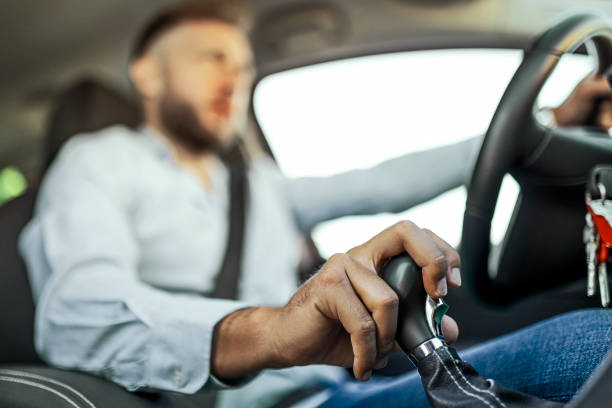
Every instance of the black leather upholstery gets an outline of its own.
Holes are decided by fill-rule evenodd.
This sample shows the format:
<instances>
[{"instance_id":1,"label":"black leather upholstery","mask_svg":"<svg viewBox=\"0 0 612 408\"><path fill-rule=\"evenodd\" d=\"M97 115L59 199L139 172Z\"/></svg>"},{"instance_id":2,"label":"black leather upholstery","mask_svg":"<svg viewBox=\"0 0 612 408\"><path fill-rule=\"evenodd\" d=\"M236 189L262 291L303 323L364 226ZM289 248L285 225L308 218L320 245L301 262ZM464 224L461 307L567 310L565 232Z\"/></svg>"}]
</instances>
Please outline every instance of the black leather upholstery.
<instances>
[{"instance_id":1,"label":"black leather upholstery","mask_svg":"<svg viewBox=\"0 0 612 408\"><path fill-rule=\"evenodd\" d=\"M104 407L123 408L194 408L202 406L193 402L189 397L174 393L136 393L130 392L113 383L102 378L82 373L39 366L1 366L0 371L0 406L15 408L100 408Z\"/></svg>"},{"instance_id":2,"label":"black leather upholstery","mask_svg":"<svg viewBox=\"0 0 612 408\"><path fill-rule=\"evenodd\" d=\"M36 194L30 191L25 194L3 205L0 209L0 346L0 364L11 363L41 363L40 358L36 355L33 345L33 327L34 307L30 288L24 264L17 251L17 239L20 232L31 216Z\"/></svg>"},{"instance_id":3,"label":"black leather upholstery","mask_svg":"<svg viewBox=\"0 0 612 408\"><path fill-rule=\"evenodd\" d=\"M45 137L45 161L43 171L53 160L64 143L73 136L79 133L95 131L111 125L122 124L131 127L137 127L141 122L141 113L136 103L112 88L94 79L88 78L83 78L68 88L57 97L54 108L51 113L47 125L47 133Z\"/></svg>"},{"instance_id":4,"label":"black leather upholstery","mask_svg":"<svg viewBox=\"0 0 612 408\"><path fill-rule=\"evenodd\" d=\"M563 407L562 403L543 400L524 393L506 388L494 381L485 379L476 372L473 367L461 360L451 347L441 347L419 362L418 370L429 401L434 408L479 408L483 407L498 408L546 408Z\"/></svg>"}]
</instances>

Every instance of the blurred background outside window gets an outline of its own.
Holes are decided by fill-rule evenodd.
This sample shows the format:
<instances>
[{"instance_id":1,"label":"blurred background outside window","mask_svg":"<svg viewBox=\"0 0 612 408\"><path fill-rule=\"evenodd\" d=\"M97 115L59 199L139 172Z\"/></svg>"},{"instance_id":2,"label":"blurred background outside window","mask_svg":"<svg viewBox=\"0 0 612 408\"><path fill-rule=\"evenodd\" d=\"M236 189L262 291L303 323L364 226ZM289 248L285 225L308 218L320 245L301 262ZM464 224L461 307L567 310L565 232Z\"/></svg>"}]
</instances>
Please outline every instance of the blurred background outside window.
<instances>
[{"instance_id":1,"label":"blurred background outside window","mask_svg":"<svg viewBox=\"0 0 612 408\"><path fill-rule=\"evenodd\" d=\"M282 171L290 177L324 176L357 168L366 168L398 155L458 142L485 133L501 96L522 59L522 51L503 49L458 49L403 52L356 58L310 66L270 75L258 83L254 96L254 107L257 118ZM461 186L431 201L399 214L346 217L321 224L313 232L313 238L323 256L347 250L400 219L410 219L422 227L430 228L453 245L459 244L467 189ZM538 103L539 107L553 107L560 104L580 79L593 69L592 57L580 55L566 55L562 60L542 91ZM503 236L519 191L518 184L509 176L505 177L496 209L491 236L492 243L499 243Z\"/></svg>"}]
</instances>

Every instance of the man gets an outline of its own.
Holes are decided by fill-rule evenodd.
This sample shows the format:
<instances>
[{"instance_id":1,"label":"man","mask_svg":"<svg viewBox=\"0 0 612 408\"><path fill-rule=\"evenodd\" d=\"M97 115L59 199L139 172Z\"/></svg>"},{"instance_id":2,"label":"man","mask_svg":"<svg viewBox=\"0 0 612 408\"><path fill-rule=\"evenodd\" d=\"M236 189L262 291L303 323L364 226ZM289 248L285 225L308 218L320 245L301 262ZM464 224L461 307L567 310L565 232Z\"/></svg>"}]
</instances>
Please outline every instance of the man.
<instances>
[{"instance_id":1,"label":"man","mask_svg":"<svg viewBox=\"0 0 612 408\"><path fill-rule=\"evenodd\" d=\"M244 385L221 395L220 406L270 405L283 394L310 384L339 382L345 372L328 365L352 367L357 380L368 381L373 368L383 367L394 346L398 298L376 273L386 258L407 250L423 268L426 291L436 299L461 284L458 253L436 235L409 222L400 223L345 254L333 256L316 274L299 288L295 273L300 251L300 234L321 221L342 215L396 210L410 207L464 182L475 140L397 159L370 170L349 173L325 179L286 180L266 157L253 157L249 164L249 203L238 301L210 298L228 237L228 172L219 158L245 130L249 98L253 77L253 59L239 6L228 0L176 7L161 14L145 30L136 45L130 65L130 77L141 98L145 125L137 133L118 126L72 139L61 152L41 188L35 217L23 232L20 245L29 269L37 306L35 344L40 355L53 365L101 374L130 390L153 389L193 393L203 388L221 388ZM453 341L458 331L453 320L445 320L446 339ZM425 165L430 173L426 185L418 176Z\"/></svg>"}]
</instances>

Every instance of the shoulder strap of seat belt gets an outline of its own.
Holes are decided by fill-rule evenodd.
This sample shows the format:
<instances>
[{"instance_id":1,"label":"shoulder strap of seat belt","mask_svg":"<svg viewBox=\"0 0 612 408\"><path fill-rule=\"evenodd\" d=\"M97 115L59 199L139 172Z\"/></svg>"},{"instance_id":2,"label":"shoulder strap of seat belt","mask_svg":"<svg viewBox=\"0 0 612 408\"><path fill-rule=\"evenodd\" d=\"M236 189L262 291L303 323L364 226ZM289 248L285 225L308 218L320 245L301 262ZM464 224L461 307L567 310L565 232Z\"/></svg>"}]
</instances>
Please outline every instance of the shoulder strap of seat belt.
<instances>
[{"instance_id":1,"label":"shoulder strap of seat belt","mask_svg":"<svg viewBox=\"0 0 612 408\"><path fill-rule=\"evenodd\" d=\"M241 147L238 143L221 158L229 169L229 221L228 237L223 262L219 273L216 279L215 287L212 293L212 298L237 299L243 249L247 210L248 183L246 159Z\"/></svg>"}]
</instances>

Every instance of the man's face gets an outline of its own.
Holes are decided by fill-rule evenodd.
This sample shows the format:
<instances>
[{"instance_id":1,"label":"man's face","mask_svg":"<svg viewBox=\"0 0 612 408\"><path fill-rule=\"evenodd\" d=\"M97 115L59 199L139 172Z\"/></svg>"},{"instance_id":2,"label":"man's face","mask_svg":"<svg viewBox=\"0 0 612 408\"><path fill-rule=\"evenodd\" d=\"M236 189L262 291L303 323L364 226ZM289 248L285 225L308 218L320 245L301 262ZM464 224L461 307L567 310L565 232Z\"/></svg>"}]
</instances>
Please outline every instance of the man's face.
<instances>
[{"instance_id":1,"label":"man's face","mask_svg":"<svg viewBox=\"0 0 612 408\"><path fill-rule=\"evenodd\" d=\"M246 123L248 104L253 77L253 59L249 42L243 31L231 24L209 20L184 22L164 35L154 47L158 48L158 60L163 86L157 100L159 119L162 125L168 132L193 150L206 150L217 149L230 144Z\"/></svg>"}]
</instances>

